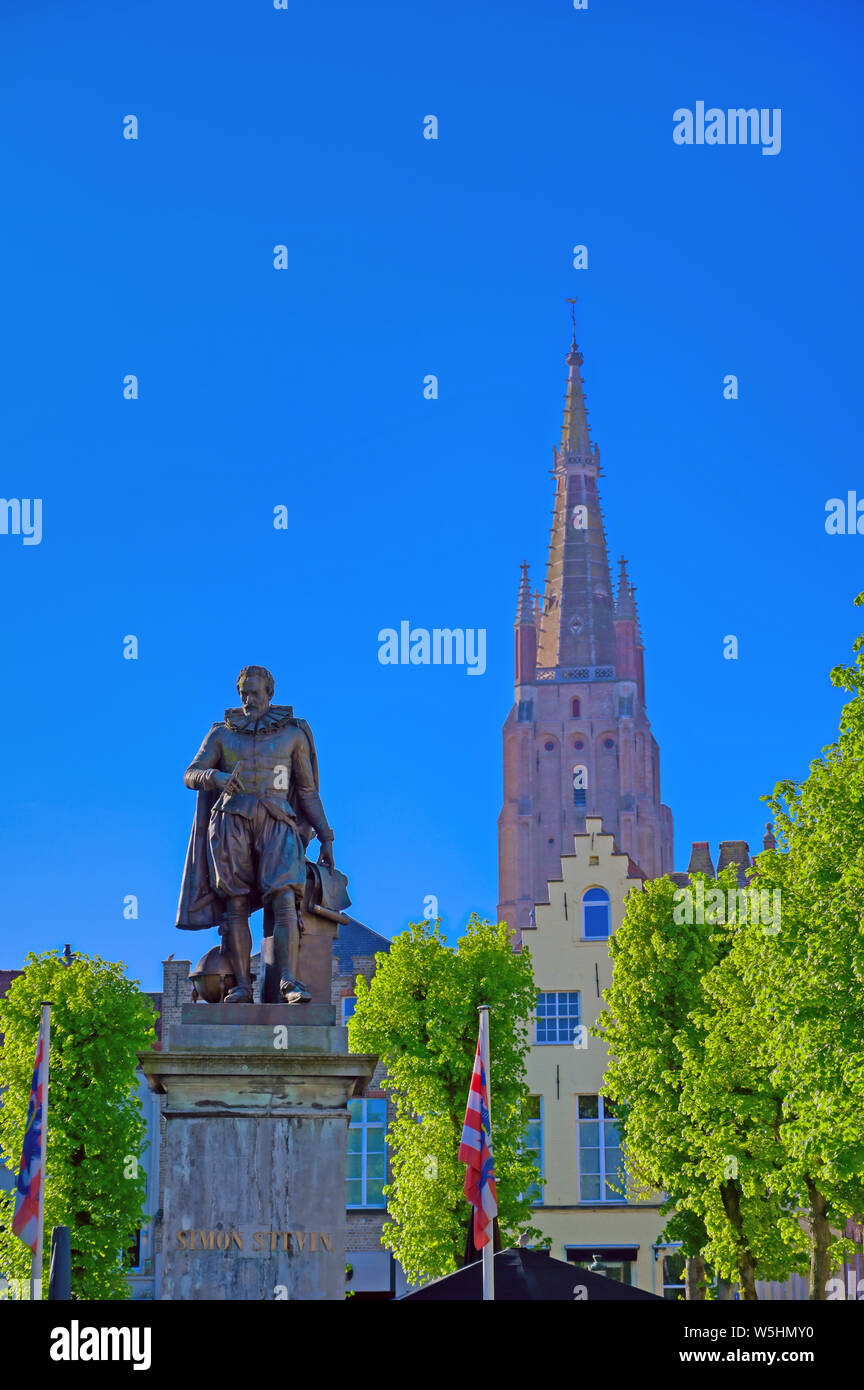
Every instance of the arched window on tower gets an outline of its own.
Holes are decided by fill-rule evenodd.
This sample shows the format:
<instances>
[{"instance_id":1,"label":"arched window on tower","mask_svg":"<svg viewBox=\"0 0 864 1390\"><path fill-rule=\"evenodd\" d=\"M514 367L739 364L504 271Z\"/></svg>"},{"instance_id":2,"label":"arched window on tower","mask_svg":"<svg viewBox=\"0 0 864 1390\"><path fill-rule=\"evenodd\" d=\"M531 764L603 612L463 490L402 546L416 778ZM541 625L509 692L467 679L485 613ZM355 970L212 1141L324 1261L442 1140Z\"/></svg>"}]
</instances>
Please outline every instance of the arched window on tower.
<instances>
[{"instance_id":1,"label":"arched window on tower","mask_svg":"<svg viewBox=\"0 0 864 1390\"><path fill-rule=\"evenodd\" d=\"M609 894L603 888L590 888L584 893L582 898L583 918L583 940L604 940L609 938L611 927Z\"/></svg>"},{"instance_id":2,"label":"arched window on tower","mask_svg":"<svg viewBox=\"0 0 864 1390\"><path fill-rule=\"evenodd\" d=\"M573 698L571 704L571 717L576 718L581 717L581 703L579 698Z\"/></svg>"}]
</instances>

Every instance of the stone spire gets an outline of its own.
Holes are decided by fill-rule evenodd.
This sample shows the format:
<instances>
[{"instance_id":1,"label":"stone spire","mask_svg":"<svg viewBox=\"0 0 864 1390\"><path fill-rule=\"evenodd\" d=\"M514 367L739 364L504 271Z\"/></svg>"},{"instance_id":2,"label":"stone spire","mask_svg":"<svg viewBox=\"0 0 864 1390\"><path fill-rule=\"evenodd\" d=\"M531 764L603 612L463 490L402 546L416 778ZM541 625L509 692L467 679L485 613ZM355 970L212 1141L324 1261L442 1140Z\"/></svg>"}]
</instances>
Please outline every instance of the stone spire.
<instances>
[{"instance_id":1,"label":"stone spire","mask_svg":"<svg viewBox=\"0 0 864 1390\"><path fill-rule=\"evenodd\" d=\"M561 443L561 452L591 457L592 452L584 390L580 369L584 360L577 346L574 335L566 361L569 369L566 393Z\"/></svg>"},{"instance_id":2,"label":"stone spire","mask_svg":"<svg viewBox=\"0 0 864 1390\"><path fill-rule=\"evenodd\" d=\"M527 566L522 566L515 626L515 697L503 729L503 799L499 822L499 921L508 921L516 938L539 929L534 904L548 901L549 883L561 879L562 856L572 854L575 835L584 837L589 820L596 818L629 862L629 876L653 878L674 871L672 814L660 794L660 751L645 710L643 651L634 589L623 561L616 595L612 584L598 483L601 472L599 449L590 437L581 370L583 359L575 342L575 329L568 355L567 390L561 441L553 450L554 503L545 584L539 603L529 587ZM574 786L576 765L587 768L586 785Z\"/></svg>"},{"instance_id":3,"label":"stone spire","mask_svg":"<svg viewBox=\"0 0 864 1390\"><path fill-rule=\"evenodd\" d=\"M542 614L538 666L544 668L603 670L608 679L614 667L613 593L597 479L600 473L599 454L591 445L580 369L583 359L574 340L567 357L569 371L561 446L554 451L555 498Z\"/></svg>"}]
</instances>

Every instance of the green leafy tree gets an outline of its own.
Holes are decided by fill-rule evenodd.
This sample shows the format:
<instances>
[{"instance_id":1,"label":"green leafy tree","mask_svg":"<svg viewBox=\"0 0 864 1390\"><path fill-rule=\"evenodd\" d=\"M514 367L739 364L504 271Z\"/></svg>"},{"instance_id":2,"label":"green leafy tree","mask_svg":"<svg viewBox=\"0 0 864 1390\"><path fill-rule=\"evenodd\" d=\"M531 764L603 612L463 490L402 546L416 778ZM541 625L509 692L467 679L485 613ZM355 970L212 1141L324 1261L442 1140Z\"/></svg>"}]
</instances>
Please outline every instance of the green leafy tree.
<instances>
[{"instance_id":1,"label":"green leafy tree","mask_svg":"<svg viewBox=\"0 0 864 1390\"><path fill-rule=\"evenodd\" d=\"M851 1132L846 1097L828 1095L824 1067L820 1095L799 1087L787 1051L788 1038L795 1056L795 1034L802 1018L787 1026L786 1006L774 982L791 947L794 931L783 915L783 941L752 919L735 927L731 951L702 981L707 1007L694 1016L703 1036L699 1054L684 1058L684 1108L706 1119L700 1143L716 1173L720 1165L735 1172L735 1185L726 1180L719 1189L726 1223L715 1206L714 1219L705 1218L715 1245L725 1246L727 1257L746 1229L753 1262L744 1289L756 1278L777 1279L811 1268L810 1298L825 1298L828 1269L852 1250L841 1234L847 1218L864 1205L861 1174L860 1131ZM754 881L764 890L764 876L758 873Z\"/></svg>"},{"instance_id":2,"label":"green leafy tree","mask_svg":"<svg viewBox=\"0 0 864 1390\"><path fill-rule=\"evenodd\" d=\"M56 951L26 956L25 967L0 1002L0 1031L4 1035L0 1059L0 1151L7 1166L17 1172L25 1127L42 1000L52 1003L45 1199L45 1246L42 1276L47 1289L50 1227L68 1224L71 1231L72 1297L78 1299L122 1299L130 1296L121 1260L141 1224L147 1179L140 1162L145 1142L140 1101L135 1090L137 1055L153 1043L155 1011L149 998L124 976L122 965L78 954L68 966ZM0 1195L0 1268L9 1280L29 1279L31 1252L11 1231L15 1191Z\"/></svg>"},{"instance_id":3,"label":"green leafy tree","mask_svg":"<svg viewBox=\"0 0 864 1390\"><path fill-rule=\"evenodd\" d=\"M831 671L832 685L853 695L842 710L838 738L815 759L804 782L780 781L768 801L774 813L778 847L758 856L759 884L782 892L781 928L760 954L752 941L742 941L742 971L748 979L754 1020L785 1098L781 1123L784 1139L799 1173L802 1203L807 1209L812 1238L810 1298L824 1300L830 1271L855 1248L841 1236L846 1219L864 1213L864 812L864 634L853 642L853 660ZM864 605L864 593L854 603Z\"/></svg>"},{"instance_id":4,"label":"green leafy tree","mask_svg":"<svg viewBox=\"0 0 864 1390\"><path fill-rule=\"evenodd\" d=\"M666 1193L665 1211L673 1214L664 1237L679 1240L687 1257L705 1259L721 1277L738 1279L745 1298L756 1298L755 1278L780 1279L799 1266L806 1243L780 1178L783 1152L765 1150L765 1107L772 1115L777 1096L769 1084L761 1109L752 1097L739 1094L746 1049L713 998L710 985L731 951L735 932L722 913L709 905L700 923L681 912L675 883L667 877L650 883L629 898L624 922L610 945L614 975L596 1031L609 1045L611 1055L603 1090L621 1105L624 1147L631 1175ZM701 883L708 905L712 892L726 895L737 888L737 871L730 866L715 879L694 874L691 887ZM747 1063L745 1083L753 1086L752 1066Z\"/></svg>"},{"instance_id":5,"label":"green leafy tree","mask_svg":"<svg viewBox=\"0 0 864 1390\"><path fill-rule=\"evenodd\" d=\"M388 1133L393 1181L385 1188L389 1214L382 1239L414 1282L446 1275L458 1268L464 1251L469 1210L464 1194L465 1167L457 1158L477 1041L479 1004L490 1005L490 1097L500 1230L505 1244L525 1228L530 1238L542 1243L542 1233L531 1225L532 1201L542 1181L533 1154L525 1148L528 1089L524 1078L529 1022L534 1013L536 995L529 952L514 953L508 925L487 923L474 916L454 950L447 945L437 923L414 924L394 939L389 953L379 953L371 985L358 977L356 1009L348 1024L351 1050L378 1054L386 1069L384 1081L397 1111Z\"/></svg>"},{"instance_id":6,"label":"green leafy tree","mask_svg":"<svg viewBox=\"0 0 864 1390\"><path fill-rule=\"evenodd\" d=\"M625 1148L633 1168L668 1194L667 1209L675 1209L665 1235L681 1239L686 1254L704 1256L725 1278L735 1273L746 1299L756 1298L756 1283L810 1270L810 1299L824 1299L830 1270L855 1249L842 1233L847 1219L864 1211L864 1145L861 1123L864 1089L864 644L863 636L854 643L855 662L832 671L832 683L854 693L843 712L839 739L812 764L805 782L781 782L768 800L775 814L779 847L757 856L749 884L761 901L780 904L779 920L750 906L745 919L688 924L676 917L672 880L658 880L630 899L624 923L612 945L614 978L598 1028L613 1053L605 1085L610 1096L622 1103ZM732 869L702 884L728 892L735 882Z\"/></svg>"}]
</instances>

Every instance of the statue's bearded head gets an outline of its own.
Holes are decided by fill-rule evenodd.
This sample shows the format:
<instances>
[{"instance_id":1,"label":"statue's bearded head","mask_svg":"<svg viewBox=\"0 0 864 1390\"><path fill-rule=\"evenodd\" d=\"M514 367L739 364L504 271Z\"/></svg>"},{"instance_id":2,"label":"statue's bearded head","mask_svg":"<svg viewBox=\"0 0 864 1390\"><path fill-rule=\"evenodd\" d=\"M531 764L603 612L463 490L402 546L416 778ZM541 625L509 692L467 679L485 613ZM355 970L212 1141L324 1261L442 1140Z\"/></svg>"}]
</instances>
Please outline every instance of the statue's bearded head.
<instances>
[{"instance_id":1,"label":"statue's bearded head","mask_svg":"<svg viewBox=\"0 0 864 1390\"><path fill-rule=\"evenodd\" d=\"M250 717L259 717L267 711L275 689L275 682L273 676L267 669L260 666L246 666L238 676L237 687L245 714Z\"/></svg>"}]
</instances>

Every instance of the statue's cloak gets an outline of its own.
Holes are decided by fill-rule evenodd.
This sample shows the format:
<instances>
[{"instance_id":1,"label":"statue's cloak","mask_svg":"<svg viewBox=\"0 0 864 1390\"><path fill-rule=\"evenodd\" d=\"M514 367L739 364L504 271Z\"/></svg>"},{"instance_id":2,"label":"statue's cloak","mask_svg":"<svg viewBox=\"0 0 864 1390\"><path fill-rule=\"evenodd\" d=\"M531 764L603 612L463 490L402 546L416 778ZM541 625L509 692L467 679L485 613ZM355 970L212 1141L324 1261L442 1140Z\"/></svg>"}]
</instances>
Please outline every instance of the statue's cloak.
<instances>
[{"instance_id":1,"label":"statue's cloak","mask_svg":"<svg viewBox=\"0 0 864 1390\"><path fill-rule=\"evenodd\" d=\"M199 930L223 925L227 902L212 889L209 868L208 833L211 813L220 793L215 790L204 790L196 792L196 808L185 863L178 907L176 927L186 930ZM320 906L338 914L351 903L347 893L347 878L337 870L329 870L307 860L305 903ZM306 721L293 717L292 707L278 707L291 715L291 722L303 731L308 741L311 765L316 791L319 786L318 762L311 730ZM314 836L314 829L306 820L301 810L296 815L296 826L304 848ZM250 895L250 913L262 907L260 896L256 893ZM243 712L228 710L224 721L218 721L211 726L211 732L229 721L229 717ZM292 779L292 784L286 793L292 805L296 807ZM266 916L272 910L265 904L265 932L267 928Z\"/></svg>"}]
</instances>

